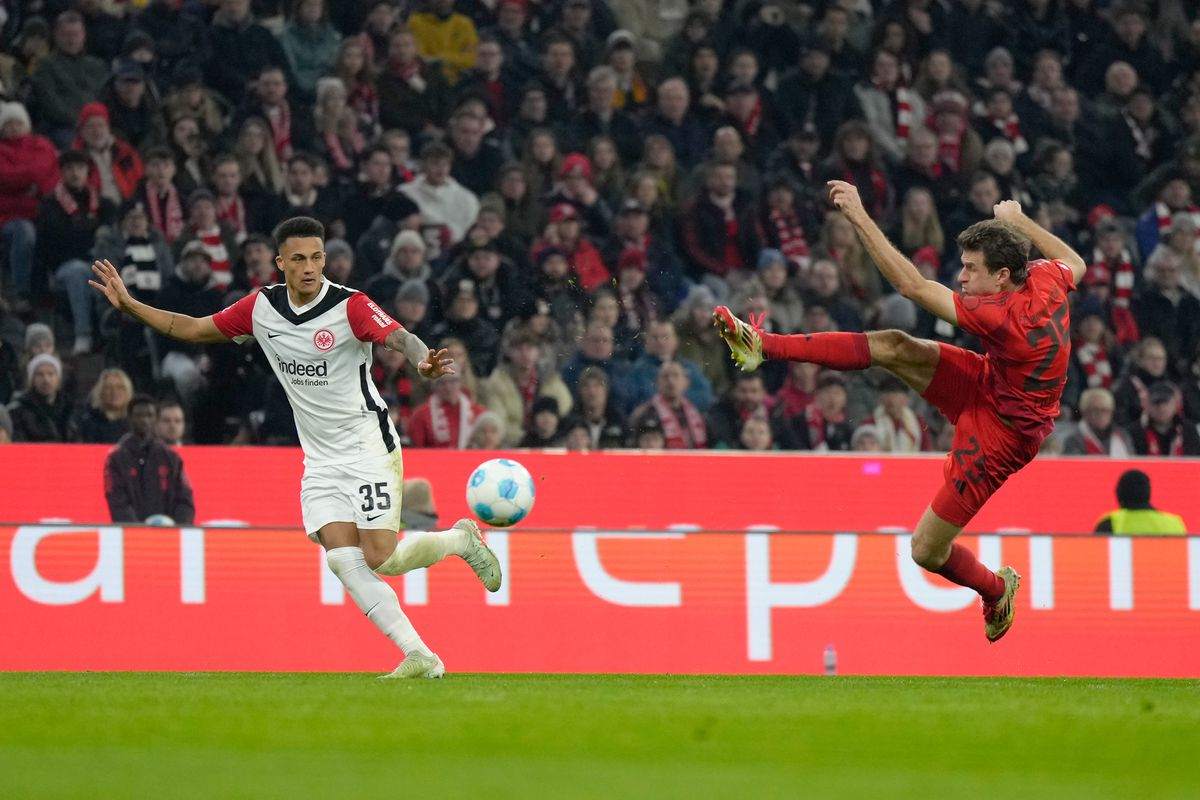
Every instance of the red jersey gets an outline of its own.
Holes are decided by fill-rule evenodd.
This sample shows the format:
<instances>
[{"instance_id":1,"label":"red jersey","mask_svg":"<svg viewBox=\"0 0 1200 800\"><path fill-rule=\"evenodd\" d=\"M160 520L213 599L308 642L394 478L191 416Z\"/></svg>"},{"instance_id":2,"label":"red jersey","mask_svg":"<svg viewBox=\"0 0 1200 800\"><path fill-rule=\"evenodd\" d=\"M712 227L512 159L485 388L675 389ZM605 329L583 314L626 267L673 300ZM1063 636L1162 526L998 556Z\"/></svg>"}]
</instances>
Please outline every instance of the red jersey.
<instances>
[{"instance_id":1,"label":"red jersey","mask_svg":"<svg viewBox=\"0 0 1200 800\"><path fill-rule=\"evenodd\" d=\"M1039 260L1029 263L1027 281L1016 290L985 296L954 295L958 326L981 339L989 366L984 378L985 386L997 413L1022 434L1042 440L1051 432L1057 417L1071 352L1068 293L1076 288L1071 269L1057 261Z\"/></svg>"}]
</instances>

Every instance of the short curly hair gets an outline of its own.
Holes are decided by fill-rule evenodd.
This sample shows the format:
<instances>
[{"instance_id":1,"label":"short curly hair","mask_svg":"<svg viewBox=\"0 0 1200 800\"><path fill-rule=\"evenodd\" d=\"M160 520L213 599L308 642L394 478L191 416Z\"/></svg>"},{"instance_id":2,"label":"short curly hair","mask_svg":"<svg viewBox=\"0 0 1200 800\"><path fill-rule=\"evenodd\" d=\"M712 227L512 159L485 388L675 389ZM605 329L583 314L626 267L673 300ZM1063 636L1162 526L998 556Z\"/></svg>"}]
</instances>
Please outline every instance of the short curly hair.
<instances>
[{"instance_id":1,"label":"short curly hair","mask_svg":"<svg viewBox=\"0 0 1200 800\"><path fill-rule=\"evenodd\" d=\"M1017 284L1024 283L1027 277L1027 265L1030 243L1026 238L1010 225L994 219L981 221L970 226L961 232L957 238L957 244L964 251L982 251L985 266L991 274L1003 268L1009 269L1012 281Z\"/></svg>"}]
</instances>

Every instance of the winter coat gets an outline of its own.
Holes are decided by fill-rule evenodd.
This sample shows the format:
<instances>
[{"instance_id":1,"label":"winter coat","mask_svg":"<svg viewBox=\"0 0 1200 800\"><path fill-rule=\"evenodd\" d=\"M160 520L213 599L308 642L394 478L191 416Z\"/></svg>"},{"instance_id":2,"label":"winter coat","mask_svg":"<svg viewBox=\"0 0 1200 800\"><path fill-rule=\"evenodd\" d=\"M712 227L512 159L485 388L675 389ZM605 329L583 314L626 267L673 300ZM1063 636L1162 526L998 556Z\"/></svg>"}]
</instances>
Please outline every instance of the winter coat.
<instances>
[{"instance_id":1,"label":"winter coat","mask_svg":"<svg viewBox=\"0 0 1200 800\"><path fill-rule=\"evenodd\" d=\"M524 423L525 419L524 398L508 366L499 366L480 383L480 401L501 417L505 424L504 447L517 447L525 435ZM558 414L563 417L571 410L573 402L570 391L558 375L552 373L539 376L536 397L552 397L558 403Z\"/></svg>"},{"instance_id":2,"label":"winter coat","mask_svg":"<svg viewBox=\"0 0 1200 800\"><path fill-rule=\"evenodd\" d=\"M66 395L60 391L53 404L48 404L42 395L26 390L8 407L13 424L13 440L17 442L68 442L75 441L77 436L73 421L74 406Z\"/></svg>"},{"instance_id":3,"label":"winter coat","mask_svg":"<svg viewBox=\"0 0 1200 800\"><path fill-rule=\"evenodd\" d=\"M90 260L98 228L111 222L115 214L115 208L109 200L100 197L96 214L89 213L87 191L82 196L74 195L78 202L76 212L69 215L55 196L51 195L43 199L40 207L37 224L38 235L36 245L39 263L48 271L52 271L65 262L73 259Z\"/></svg>"},{"instance_id":4,"label":"winter coat","mask_svg":"<svg viewBox=\"0 0 1200 800\"><path fill-rule=\"evenodd\" d=\"M153 515L164 514L180 525L190 525L196 518L193 492L184 470L181 457L155 437L145 440L126 433L106 458L104 470L105 493L112 521L138 523Z\"/></svg>"},{"instance_id":5,"label":"winter coat","mask_svg":"<svg viewBox=\"0 0 1200 800\"><path fill-rule=\"evenodd\" d=\"M60 180L56 149L48 138L31 134L14 138L0 138L0 226L15 219L33 220L38 214L39 198L51 192Z\"/></svg>"},{"instance_id":6,"label":"winter coat","mask_svg":"<svg viewBox=\"0 0 1200 800\"><path fill-rule=\"evenodd\" d=\"M109 76L108 66L101 59L85 54L70 56L60 52L55 52L45 57L32 74L31 80L35 117L46 128L75 128L80 111L85 104L96 100Z\"/></svg>"},{"instance_id":7,"label":"winter coat","mask_svg":"<svg viewBox=\"0 0 1200 800\"><path fill-rule=\"evenodd\" d=\"M285 25L278 38L281 47L287 59L295 81L295 88L309 96L314 96L317 82L319 78L332 72L339 48L341 36L329 23L310 26L292 22Z\"/></svg>"}]
</instances>

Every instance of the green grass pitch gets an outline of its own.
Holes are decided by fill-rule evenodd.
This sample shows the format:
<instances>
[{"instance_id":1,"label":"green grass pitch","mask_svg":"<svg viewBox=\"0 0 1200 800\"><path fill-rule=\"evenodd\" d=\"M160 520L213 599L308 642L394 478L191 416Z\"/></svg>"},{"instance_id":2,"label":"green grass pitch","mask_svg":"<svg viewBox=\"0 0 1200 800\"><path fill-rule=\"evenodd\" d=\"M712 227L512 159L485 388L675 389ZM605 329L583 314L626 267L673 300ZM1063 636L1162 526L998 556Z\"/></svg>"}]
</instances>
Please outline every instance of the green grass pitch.
<instances>
[{"instance_id":1,"label":"green grass pitch","mask_svg":"<svg viewBox=\"0 0 1200 800\"><path fill-rule=\"evenodd\" d=\"M0 798L173 798L597 798L657 797L903 798L1200 798L1200 682L1042 679L453 675L441 681L378 682L365 674L0 674Z\"/></svg>"}]
</instances>

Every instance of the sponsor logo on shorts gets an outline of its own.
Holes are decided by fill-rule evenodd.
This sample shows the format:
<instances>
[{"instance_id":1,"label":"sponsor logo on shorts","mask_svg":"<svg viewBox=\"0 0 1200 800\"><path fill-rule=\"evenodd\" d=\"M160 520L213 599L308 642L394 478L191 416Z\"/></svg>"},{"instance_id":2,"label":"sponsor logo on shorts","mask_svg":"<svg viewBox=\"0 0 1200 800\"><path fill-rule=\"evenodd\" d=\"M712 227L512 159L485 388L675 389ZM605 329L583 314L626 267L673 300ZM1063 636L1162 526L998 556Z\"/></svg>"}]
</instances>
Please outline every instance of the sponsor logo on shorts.
<instances>
[{"instance_id":1,"label":"sponsor logo on shorts","mask_svg":"<svg viewBox=\"0 0 1200 800\"><path fill-rule=\"evenodd\" d=\"M334 346L335 338L332 332L327 329L322 328L315 333L313 337L314 346L321 352L327 352Z\"/></svg>"}]
</instances>

